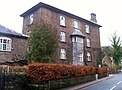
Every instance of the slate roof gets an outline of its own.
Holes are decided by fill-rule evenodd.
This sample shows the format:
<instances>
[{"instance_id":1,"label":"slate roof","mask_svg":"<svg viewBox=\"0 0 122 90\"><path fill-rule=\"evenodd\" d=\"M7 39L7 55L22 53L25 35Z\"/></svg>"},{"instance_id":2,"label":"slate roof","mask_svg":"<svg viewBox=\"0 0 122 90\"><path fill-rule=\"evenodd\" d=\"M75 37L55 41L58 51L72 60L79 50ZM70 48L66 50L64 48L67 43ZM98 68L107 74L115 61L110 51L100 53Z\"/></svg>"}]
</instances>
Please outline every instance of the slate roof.
<instances>
[{"instance_id":1,"label":"slate roof","mask_svg":"<svg viewBox=\"0 0 122 90\"><path fill-rule=\"evenodd\" d=\"M98 27L101 27L101 25L99 25L96 23L94 23L90 21L75 15L70 13L57 8L47 4L41 2L39 3L28 10L19 16L24 17L32 13L38 9L42 7L46 8L52 11L56 12L60 14L63 14L78 20L83 21L87 23L89 23Z\"/></svg>"},{"instance_id":2,"label":"slate roof","mask_svg":"<svg viewBox=\"0 0 122 90\"><path fill-rule=\"evenodd\" d=\"M0 24L0 35L10 36L23 38L27 38L28 37L24 35L17 32L6 27Z\"/></svg>"},{"instance_id":3,"label":"slate roof","mask_svg":"<svg viewBox=\"0 0 122 90\"><path fill-rule=\"evenodd\" d=\"M85 37L85 35L79 30L74 30L72 34L70 35L73 36Z\"/></svg>"}]
</instances>

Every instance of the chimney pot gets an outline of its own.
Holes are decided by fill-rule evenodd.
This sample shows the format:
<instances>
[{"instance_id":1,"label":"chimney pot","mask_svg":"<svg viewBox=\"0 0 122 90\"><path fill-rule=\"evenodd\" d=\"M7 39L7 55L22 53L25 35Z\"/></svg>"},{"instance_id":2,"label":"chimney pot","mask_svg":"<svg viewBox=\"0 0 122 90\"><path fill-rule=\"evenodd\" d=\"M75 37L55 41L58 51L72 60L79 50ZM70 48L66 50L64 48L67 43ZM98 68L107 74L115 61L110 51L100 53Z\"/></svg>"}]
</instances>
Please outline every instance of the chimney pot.
<instances>
[{"instance_id":1,"label":"chimney pot","mask_svg":"<svg viewBox=\"0 0 122 90\"><path fill-rule=\"evenodd\" d=\"M91 17L90 21L95 22L93 23L97 23L96 16L96 14L95 13L91 13Z\"/></svg>"}]
</instances>

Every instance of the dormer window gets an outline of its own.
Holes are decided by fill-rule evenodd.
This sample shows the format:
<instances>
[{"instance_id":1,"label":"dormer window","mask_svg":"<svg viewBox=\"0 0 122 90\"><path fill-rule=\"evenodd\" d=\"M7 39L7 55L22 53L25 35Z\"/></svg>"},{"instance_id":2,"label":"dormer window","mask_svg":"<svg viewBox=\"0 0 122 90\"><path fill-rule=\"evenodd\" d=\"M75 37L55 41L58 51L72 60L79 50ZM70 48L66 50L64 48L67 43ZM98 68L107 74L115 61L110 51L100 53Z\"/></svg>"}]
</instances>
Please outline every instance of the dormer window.
<instances>
[{"instance_id":1,"label":"dormer window","mask_svg":"<svg viewBox=\"0 0 122 90\"><path fill-rule=\"evenodd\" d=\"M78 21L74 20L74 28L78 29Z\"/></svg>"},{"instance_id":2,"label":"dormer window","mask_svg":"<svg viewBox=\"0 0 122 90\"><path fill-rule=\"evenodd\" d=\"M31 14L29 18L30 22L29 20L29 24L32 24L33 22L33 14Z\"/></svg>"},{"instance_id":3,"label":"dormer window","mask_svg":"<svg viewBox=\"0 0 122 90\"><path fill-rule=\"evenodd\" d=\"M85 25L86 31L86 33L90 33L89 25Z\"/></svg>"},{"instance_id":4,"label":"dormer window","mask_svg":"<svg viewBox=\"0 0 122 90\"><path fill-rule=\"evenodd\" d=\"M65 17L64 16L60 16L60 25L62 26L66 26L65 23Z\"/></svg>"},{"instance_id":5,"label":"dormer window","mask_svg":"<svg viewBox=\"0 0 122 90\"><path fill-rule=\"evenodd\" d=\"M0 51L11 51L11 44L12 40L10 38L4 37L0 37Z\"/></svg>"}]
</instances>

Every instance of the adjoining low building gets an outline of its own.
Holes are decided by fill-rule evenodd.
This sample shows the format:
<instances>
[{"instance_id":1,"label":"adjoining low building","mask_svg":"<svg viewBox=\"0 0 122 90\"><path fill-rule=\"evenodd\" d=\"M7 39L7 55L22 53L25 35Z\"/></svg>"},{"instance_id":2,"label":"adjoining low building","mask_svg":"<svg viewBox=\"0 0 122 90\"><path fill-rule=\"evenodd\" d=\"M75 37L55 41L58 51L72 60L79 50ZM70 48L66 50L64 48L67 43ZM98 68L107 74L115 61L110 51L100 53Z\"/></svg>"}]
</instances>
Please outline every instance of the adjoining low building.
<instances>
[{"instance_id":1,"label":"adjoining low building","mask_svg":"<svg viewBox=\"0 0 122 90\"><path fill-rule=\"evenodd\" d=\"M7 28L7 27L0 25L0 64L4 64L10 62L16 62L20 60L25 60L25 56L27 49L26 51L27 47L27 39L28 37L23 35L23 34L18 33L13 30Z\"/></svg>"},{"instance_id":2,"label":"adjoining low building","mask_svg":"<svg viewBox=\"0 0 122 90\"><path fill-rule=\"evenodd\" d=\"M55 28L55 32L57 33L58 41L58 49L55 51L56 53L55 57L56 61L54 62L59 63L67 64L84 65L91 65L96 66L98 60L97 60L100 56L101 49L100 44L100 38L99 27L100 29L101 25L97 24L96 15L97 14L91 13L91 20L87 20L85 19L70 13L57 8L40 2L41 3L39 3L28 10L19 16L23 17L23 34L28 35L30 34L32 30L31 27L33 27L35 25L39 25L42 23L46 23L50 25Z\"/></svg>"}]
</instances>

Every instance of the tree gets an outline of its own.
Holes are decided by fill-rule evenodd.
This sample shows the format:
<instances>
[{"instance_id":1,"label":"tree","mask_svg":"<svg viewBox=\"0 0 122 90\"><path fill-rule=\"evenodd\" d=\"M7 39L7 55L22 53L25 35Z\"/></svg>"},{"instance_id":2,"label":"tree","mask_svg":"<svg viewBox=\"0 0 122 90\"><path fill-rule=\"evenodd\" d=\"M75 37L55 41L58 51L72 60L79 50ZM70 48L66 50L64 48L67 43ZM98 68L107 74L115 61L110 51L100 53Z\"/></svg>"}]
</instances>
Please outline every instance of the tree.
<instances>
[{"instance_id":1,"label":"tree","mask_svg":"<svg viewBox=\"0 0 122 90\"><path fill-rule=\"evenodd\" d=\"M122 55L121 48L120 37L117 37L116 32L112 37L111 43L112 49L112 56L114 60L114 63L118 66L120 64L120 60Z\"/></svg>"},{"instance_id":2,"label":"tree","mask_svg":"<svg viewBox=\"0 0 122 90\"><path fill-rule=\"evenodd\" d=\"M32 28L32 31L30 35L29 41L29 45L30 49L28 53L27 54L27 58L30 62L34 61L32 62L52 62L53 54L56 48L56 36L55 38L56 34L54 33L54 29L53 29L47 24L41 24L43 25L36 26Z\"/></svg>"},{"instance_id":3,"label":"tree","mask_svg":"<svg viewBox=\"0 0 122 90\"><path fill-rule=\"evenodd\" d=\"M110 46L102 46L101 48L102 52L101 57L103 58L105 55L110 56L112 55L112 47Z\"/></svg>"}]
</instances>

